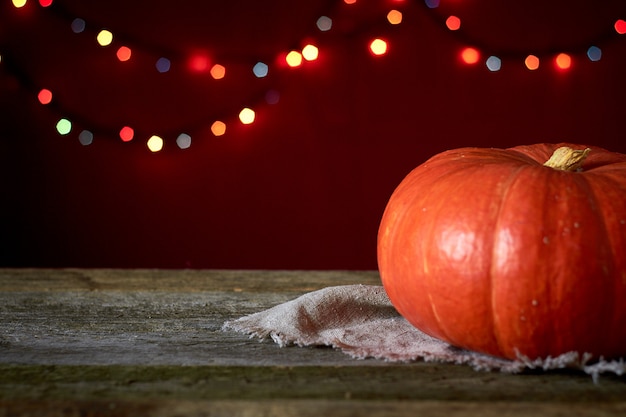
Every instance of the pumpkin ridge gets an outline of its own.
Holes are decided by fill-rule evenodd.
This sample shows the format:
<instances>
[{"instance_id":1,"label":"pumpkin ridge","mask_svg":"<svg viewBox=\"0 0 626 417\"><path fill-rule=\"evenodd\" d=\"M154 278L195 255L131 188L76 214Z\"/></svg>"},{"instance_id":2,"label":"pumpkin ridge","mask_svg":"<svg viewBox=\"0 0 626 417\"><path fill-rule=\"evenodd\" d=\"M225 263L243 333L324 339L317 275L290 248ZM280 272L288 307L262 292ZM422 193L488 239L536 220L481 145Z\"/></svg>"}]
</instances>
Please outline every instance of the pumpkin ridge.
<instances>
[{"instance_id":1,"label":"pumpkin ridge","mask_svg":"<svg viewBox=\"0 0 626 417\"><path fill-rule=\"evenodd\" d=\"M597 191L594 186L594 182L590 181L586 175L581 175L579 181L585 188L590 198L590 203L598 214L597 219L602 225L601 229L603 240L605 243L604 247L608 249L609 255L606 260L611 263L607 267L607 274L614 275L617 268L614 260L620 255L615 253L615 249L612 243L609 231L609 227L606 222L606 216L603 209L604 205L600 200ZM620 300L621 293L619 280L613 280L613 289L611 292L614 298L611 303L605 303L605 306L611 306L611 313L606 316L611 318L608 328L616 328L615 322L619 322L618 309L615 307L625 300ZM626 190L610 177L604 175L601 177L612 184L610 185L617 186L622 191L626 193ZM610 340L613 336L608 333L607 338Z\"/></svg>"},{"instance_id":2,"label":"pumpkin ridge","mask_svg":"<svg viewBox=\"0 0 626 417\"><path fill-rule=\"evenodd\" d=\"M489 273L489 291L491 295L491 301L489 306L490 310L490 316L493 339L496 345L500 355L505 355L505 350L500 337L501 330L495 315L497 308L495 307L496 299L494 290L495 286L495 263L494 261L497 257L495 252L498 247L497 243L500 228L502 209L510 194L511 187L519 177L522 171L528 168L530 165L521 165L511 172L506 180L502 182L503 193L500 199L496 217L495 225L493 230L494 234L493 243L491 250L491 258L489 262L490 266Z\"/></svg>"}]
</instances>

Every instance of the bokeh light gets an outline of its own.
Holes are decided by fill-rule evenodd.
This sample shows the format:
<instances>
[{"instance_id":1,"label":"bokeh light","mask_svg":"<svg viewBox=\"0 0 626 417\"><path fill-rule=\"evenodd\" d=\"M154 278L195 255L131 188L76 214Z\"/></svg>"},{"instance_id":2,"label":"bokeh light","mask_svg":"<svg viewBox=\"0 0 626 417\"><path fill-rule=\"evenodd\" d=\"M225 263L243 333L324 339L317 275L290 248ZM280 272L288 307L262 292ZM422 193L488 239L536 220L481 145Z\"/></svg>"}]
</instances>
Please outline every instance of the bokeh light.
<instances>
[{"instance_id":1,"label":"bokeh light","mask_svg":"<svg viewBox=\"0 0 626 417\"><path fill-rule=\"evenodd\" d=\"M262 78L268 75L269 69L268 65L262 62L257 62L254 66L253 68L253 72L256 77L261 78Z\"/></svg>"},{"instance_id":2,"label":"bokeh light","mask_svg":"<svg viewBox=\"0 0 626 417\"><path fill-rule=\"evenodd\" d=\"M196 53L190 57L188 64L191 71L198 72L203 72L208 70L210 62L208 56L202 53Z\"/></svg>"},{"instance_id":3,"label":"bokeh light","mask_svg":"<svg viewBox=\"0 0 626 417\"><path fill-rule=\"evenodd\" d=\"M148 140L147 142L147 146L151 152L158 152L162 150L164 142L162 138L156 135L152 135Z\"/></svg>"},{"instance_id":4,"label":"bokeh light","mask_svg":"<svg viewBox=\"0 0 626 417\"><path fill-rule=\"evenodd\" d=\"M466 47L468 48L464 48L461 52L461 60L467 64L475 64L479 61L480 57L480 53L477 49L470 47Z\"/></svg>"},{"instance_id":5,"label":"bokeh light","mask_svg":"<svg viewBox=\"0 0 626 417\"><path fill-rule=\"evenodd\" d=\"M163 73L167 72L170 70L171 64L170 60L164 57L160 57L157 61L155 65L158 72Z\"/></svg>"},{"instance_id":6,"label":"bokeh light","mask_svg":"<svg viewBox=\"0 0 626 417\"><path fill-rule=\"evenodd\" d=\"M555 63L556 67L562 70L565 70L570 68L572 64L572 62L571 58L568 54L564 53L561 53L557 55L555 59Z\"/></svg>"},{"instance_id":7,"label":"bokeh light","mask_svg":"<svg viewBox=\"0 0 626 417\"><path fill-rule=\"evenodd\" d=\"M215 121L211 126L211 132L216 136L221 136L225 134L226 132L226 125L224 122L220 121Z\"/></svg>"},{"instance_id":8,"label":"bokeh light","mask_svg":"<svg viewBox=\"0 0 626 417\"><path fill-rule=\"evenodd\" d=\"M352 5L350 4L354 4L358 1L356 0L344 0L344 3L347 4Z\"/></svg>"},{"instance_id":9,"label":"bokeh light","mask_svg":"<svg viewBox=\"0 0 626 417\"><path fill-rule=\"evenodd\" d=\"M88 130L82 130L78 138L80 143L84 146L90 145L93 141L93 133Z\"/></svg>"},{"instance_id":10,"label":"bokeh light","mask_svg":"<svg viewBox=\"0 0 626 417\"><path fill-rule=\"evenodd\" d=\"M272 89L272 90L267 91L265 95L265 100L267 104L273 105L278 103L280 99L280 93L277 91Z\"/></svg>"},{"instance_id":11,"label":"bokeh light","mask_svg":"<svg viewBox=\"0 0 626 417\"><path fill-rule=\"evenodd\" d=\"M61 135L66 135L70 133L72 128L72 124L71 123L68 119L62 118L57 122L56 127L57 132Z\"/></svg>"},{"instance_id":12,"label":"bokeh light","mask_svg":"<svg viewBox=\"0 0 626 417\"><path fill-rule=\"evenodd\" d=\"M80 18L75 18L72 22L71 24L71 28L74 33L81 33L85 30L86 26L86 22L82 19Z\"/></svg>"},{"instance_id":13,"label":"bokeh light","mask_svg":"<svg viewBox=\"0 0 626 417\"><path fill-rule=\"evenodd\" d=\"M41 104L45 105L49 104L52 100L53 95L51 91L47 89L44 88L39 91L38 95L38 99Z\"/></svg>"},{"instance_id":14,"label":"bokeh light","mask_svg":"<svg viewBox=\"0 0 626 417\"><path fill-rule=\"evenodd\" d=\"M43 7L48 7L53 4L53 0L39 0L39 4Z\"/></svg>"},{"instance_id":15,"label":"bokeh light","mask_svg":"<svg viewBox=\"0 0 626 417\"><path fill-rule=\"evenodd\" d=\"M460 29L461 25L461 19L456 16L449 16L446 20L446 25L448 29L454 31Z\"/></svg>"},{"instance_id":16,"label":"bokeh light","mask_svg":"<svg viewBox=\"0 0 626 417\"><path fill-rule=\"evenodd\" d=\"M486 61L486 65L489 70L493 72L499 71L501 68L501 59L498 57L494 56L490 56Z\"/></svg>"},{"instance_id":17,"label":"bokeh light","mask_svg":"<svg viewBox=\"0 0 626 417\"><path fill-rule=\"evenodd\" d=\"M131 141L134 137L134 131L131 127L125 126L120 130L119 135L122 141L127 142Z\"/></svg>"},{"instance_id":18,"label":"bokeh light","mask_svg":"<svg viewBox=\"0 0 626 417\"><path fill-rule=\"evenodd\" d=\"M614 27L615 31L619 34L625 34L626 32L626 21L621 19L620 19L615 22Z\"/></svg>"},{"instance_id":19,"label":"bokeh light","mask_svg":"<svg viewBox=\"0 0 626 417\"><path fill-rule=\"evenodd\" d=\"M255 113L252 109L248 108L243 108L239 114L239 118L242 123L247 125L253 123L255 119Z\"/></svg>"},{"instance_id":20,"label":"bokeh light","mask_svg":"<svg viewBox=\"0 0 626 417\"><path fill-rule=\"evenodd\" d=\"M332 19L326 16L322 16L317 20L316 24L319 30L322 31L329 31L332 27Z\"/></svg>"},{"instance_id":21,"label":"bokeh light","mask_svg":"<svg viewBox=\"0 0 626 417\"><path fill-rule=\"evenodd\" d=\"M113 40L113 34L109 31L105 29L102 29L98 34L96 38L99 45L104 46L102 47L107 46L111 44Z\"/></svg>"},{"instance_id":22,"label":"bokeh light","mask_svg":"<svg viewBox=\"0 0 626 417\"><path fill-rule=\"evenodd\" d=\"M290 67L297 67L301 65L302 63L302 56L300 52L296 51L290 51L287 55L285 59L287 63Z\"/></svg>"},{"instance_id":23,"label":"bokeh light","mask_svg":"<svg viewBox=\"0 0 626 417\"><path fill-rule=\"evenodd\" d=\"M317 59L319 54L319 51L317 47L311 44L308 44L303 48L302 53L303 58L308 61L312 61Z\"/></svg>"},{"instance_id":24,"label":"bokeh light","mask_svg":"<svg viewBox=\"0 0 626 417\"><path fill-rule=\"evenodd\" d=\"M402 21L403 16L401 12L397 10L391 10L387 15L387 19L390 24L396 25L401 23Z\"/></svg>"},{"instance_id":25,"label":"bokeh light","mask_svg":"<svg viewBox=\"0 0 626 417\"><path fill-rule=\"evenodd\" d=\"M591 61L596 62L600 60L602 56L602 52L600 48L596 46L590 46L587 51L587 55L588 57Z\"/></svg>"},{"instance_id":26,"label":"bokeh light","mask_svg":"<svg viewBox=\"0 0 626 417\"><path fill-rule=\"evenodd\" d=\"M378 38L377 38L370 42L369 47L371 53L377 56L380 56L386 54L388 46L386 41L382 39Z\"/></svg>"},{"instance_id":27,"label":"bokeh light","mask_svg":"<svg viewBox=\"0 0 626 417\"><path fill-rule=\"evenodd\" d=\"M121 46L117 51L116 55L119 61L123 62L127 61L131 58L132 52L130 48L125 46Z\"/></svg>"},{"instance_id":28,"label":"bokeh light","mask_svg":"<svg viewBox=\"0 0 626 417\"><path fill-rule=\"evenodd\" d=\"M213 65L210 71L211 76L216 80L224 78L226 73L226 68L222 65L218 64L214 64L216 65Z\"/></svg>"},{"instance_id":29,"label":"bokeh light","mask_svg":"<svg viewBox=\"0 0 626 417\"><path fill-rule=\"evenodd\" d=\"M525 60L525 64L528 69L531 70L535 70L539 68L540 61L538 57L534 55L528 55Z\"/></svg>"},{"instance_id":30,"label":"bokeh light","mask_svg":"<svg viewBox=\"0 0 626 417\"><path fill-rule=\"evenodd\" d=\"M190 147L191 145L191 136L185 133L182 133L177 137L176 142L177 144L180 149L186 149Z\"/></svg>"},{"instance_id":31,"label":"bokeh light","mask_svg":"<svg viewBox=\"0 0 626 417\"><path fill-rule=\"evenodd\" d=\"M425 0L425 3L427 7L431 8L435 8L439 7L440 1L441 0Z\"/></svg>"},{"instance_id":32,"label":"bokeh light","mask_svg":"<svg viewBox=\"0 0 626 417\"><path fill-rule=\"evenodd\" d=\"M27 2L27 0L12 0L13 5L17 8L21 8L25 6Z\"/></svg>"}]
</instances>

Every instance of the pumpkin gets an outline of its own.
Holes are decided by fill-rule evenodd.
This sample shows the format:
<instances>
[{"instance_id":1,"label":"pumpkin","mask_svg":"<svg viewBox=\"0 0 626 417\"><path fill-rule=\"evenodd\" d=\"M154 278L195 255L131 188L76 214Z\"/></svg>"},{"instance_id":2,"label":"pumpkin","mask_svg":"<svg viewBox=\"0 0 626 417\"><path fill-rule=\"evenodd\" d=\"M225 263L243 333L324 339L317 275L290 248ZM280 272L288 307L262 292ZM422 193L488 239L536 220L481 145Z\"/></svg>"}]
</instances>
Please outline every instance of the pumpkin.
<instances>
[{"instance_id":1,"label":"pumpkin","mask_svg":"<svg viewBox=\"0 0 626 417\"><path fill-rule=\"evenodd\" d=\"M383 214L378 234L378 262L382 283L393 305L411 324L426 333L458 347L506 358L547 358L571 351L606 358L626 356L626 155L595 147L588 148L571 144L538 144L505 149L462 148L439 153L410 172L392 194Z\"/></svg>"}]
</instances>

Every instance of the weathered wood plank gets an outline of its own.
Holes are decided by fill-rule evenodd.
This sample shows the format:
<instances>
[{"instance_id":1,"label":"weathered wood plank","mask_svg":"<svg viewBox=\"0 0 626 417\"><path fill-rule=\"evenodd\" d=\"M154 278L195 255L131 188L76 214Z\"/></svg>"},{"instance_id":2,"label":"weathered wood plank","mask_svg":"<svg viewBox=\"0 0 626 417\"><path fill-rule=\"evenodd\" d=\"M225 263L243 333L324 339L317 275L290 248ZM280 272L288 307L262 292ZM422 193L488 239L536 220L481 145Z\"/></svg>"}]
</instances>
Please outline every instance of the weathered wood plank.
<instances>
[{"instance_id":1,"label":"weathered wood plank","mask_svg":"<svg viewBox=\"0 0 626 417\"><path fill-rule=\"evenodd\" d=\"M260 342L239 334L220 331L223 322L294 298L303 293L328 286L360 283L378 284L377 272L325 271L76 270L0 269L0 415L178 415L182 416L245 415L307 416L328 413L339 416L358 415L481 415L622 415L626 410L626 377L603 376L596 385L589 376L575 372L530 372L520 375L476 372L468 367L427 363L391 364L376 360L355 360L331 348L280 348L270 341Z\"/></svg>"}]
</instances>

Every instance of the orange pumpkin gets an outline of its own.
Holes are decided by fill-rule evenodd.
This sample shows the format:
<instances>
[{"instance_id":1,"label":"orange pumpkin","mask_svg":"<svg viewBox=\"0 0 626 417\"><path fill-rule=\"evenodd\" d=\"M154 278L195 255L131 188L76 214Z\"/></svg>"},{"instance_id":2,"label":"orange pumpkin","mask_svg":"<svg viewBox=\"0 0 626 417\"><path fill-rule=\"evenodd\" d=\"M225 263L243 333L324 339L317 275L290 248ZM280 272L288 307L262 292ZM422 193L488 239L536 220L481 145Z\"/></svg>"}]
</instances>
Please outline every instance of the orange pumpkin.
<instances>
[{"instance_id":1,"label":"orange pumpkin","mask_svg":"<svg viewBox=\"0 0 626 417\"><path fill-rule=\"evenodd\" d=\"M383 285L393 305L411 324L426 333L459 347L507 358L544 358L572 351L610 358L626 356L626 155L572 144L538 144L507 149L462 148L441 153L414 169L400 184L391 196L381 221L378 238L378 262Z\"/></svg>"}]
</instances>

